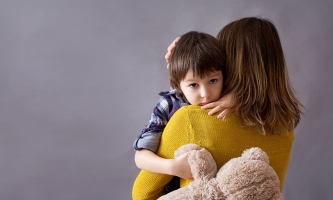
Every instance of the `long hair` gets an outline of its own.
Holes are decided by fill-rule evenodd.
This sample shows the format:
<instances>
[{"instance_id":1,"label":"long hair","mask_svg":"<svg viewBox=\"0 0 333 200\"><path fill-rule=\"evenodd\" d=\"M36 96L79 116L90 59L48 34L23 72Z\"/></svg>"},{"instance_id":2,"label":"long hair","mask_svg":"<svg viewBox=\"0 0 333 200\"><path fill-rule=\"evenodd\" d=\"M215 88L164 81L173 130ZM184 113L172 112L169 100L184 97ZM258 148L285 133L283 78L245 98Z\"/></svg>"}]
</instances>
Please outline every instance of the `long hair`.
<instances>
[{"instance_id":1,"label":"long hair","mask_svg":"<svg viewBox=\"0 0 333 200\"><path fill-rule=\"evenodd\" d=\"M219 33L217 37L225 50L226 55L227 75L223 87L223 94L233 92L235 103L231 109L238 117L243 125L248 126L255 125L259 125L261 134L266 135L266 131L274 132L274 128L278 126L282 126L288 131L295 128L299 122L303 106L295 96L290 83L286 64L279 36L276 28L271 22L265 19L252 17L241 19L233 22L224 27Z\"/></svg>"}]
</instances>

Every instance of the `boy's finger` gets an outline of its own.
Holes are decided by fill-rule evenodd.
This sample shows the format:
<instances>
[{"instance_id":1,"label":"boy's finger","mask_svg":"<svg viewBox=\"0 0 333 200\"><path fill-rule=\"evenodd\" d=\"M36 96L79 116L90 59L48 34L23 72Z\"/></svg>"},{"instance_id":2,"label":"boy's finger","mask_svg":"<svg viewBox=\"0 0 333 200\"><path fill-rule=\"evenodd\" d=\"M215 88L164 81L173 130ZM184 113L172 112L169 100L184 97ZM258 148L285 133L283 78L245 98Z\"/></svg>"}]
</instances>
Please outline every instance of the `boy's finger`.
<instances>
[{"instance_id":1,"label":"boy's finger","mask_svg":"<svg viewBox=\"0 0 333 200\"><path fill-rule=\"evenodd\" d=\"M229 114L229 110L227 109L223 110L218 116L219 119L225 119L225 117Z\"/></svg>"},{"instance_id":2,"label":"boy's finger","mask_svg":"<svg viewBox=\"0 0 333 200\"><path fill-rule=\"evenodd\" d=\"M175 47L177 43L180 38L181 37L178 37L168 46L166 56L165 54L165 58L166 62L169 62L170 58L174 48L175 48ZM168 69L168 66L167 67Z\"/></svg>"},{"instance_id":3,"label":"boy's finger","mask_svg":"<svg viewBox=\"0 0 333 200\"><path fill-rule=\"evenodd\" d=\"M171 52L168 51L165 56L166 63L167 61L168 63L170 58Z\"/></svg>"},{"instance_id":4,"label":"boy's finger","mask_svg":"<svg viewBox=\"0 0 333 200\"><path fill-rule=\"evenodd\" d=\"M168 52L172 52L177 43L180 38L181 37L177 37L168 47L167 50Z\"/></svg>"},{"instance_id":5,"label":"boy's finger","mask_svg":"<svg viewBox=\"0 0 333 200\"><path fill-rule=\"evenodd\" d=\"M180 38L180 36L176 38L176 39L172 42L176 44L179 40Z\"/></svg>"},{"instance_id":6,"label":"boy's finger","mask_svg":"<svg viewBox=\"0 0 333 200\"><path fill-rule=\"evenodd\" d=\"M212 109L212 110L208 112L208 115L213 115L218 112L222 110L223 110L223 108L219 106L216 106L216 107Z\"/></svg>"},{"instance_id":7,"label":"boy's finger","mask_svg":"<svg viewBox=\"0 0 333 200\"><path fill-rule=\"evenodd\" d=\"M211 102L213 103L209 103L201 107L201 109L207 109L216 107L215 103L216 105L216 102Z\"/></svg>"}]
</instances>

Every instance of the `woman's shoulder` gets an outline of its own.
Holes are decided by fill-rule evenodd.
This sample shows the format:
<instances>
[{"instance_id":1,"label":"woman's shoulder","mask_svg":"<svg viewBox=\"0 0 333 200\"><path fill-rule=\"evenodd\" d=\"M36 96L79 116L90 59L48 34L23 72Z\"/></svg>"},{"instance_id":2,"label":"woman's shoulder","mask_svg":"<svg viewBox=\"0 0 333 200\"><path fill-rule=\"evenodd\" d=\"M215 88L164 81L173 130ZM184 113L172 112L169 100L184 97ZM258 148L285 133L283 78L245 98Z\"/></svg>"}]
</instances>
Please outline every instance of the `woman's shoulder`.
<instances>
[{"instance_id":1,"label":"woman's shoulder","mask_svg":"<svg viewBox=\"0 0 333 200\"><path fill-rule=\"evenodd\" d=\"M183 106L175 113L178 115L182 115L186 114L187 115L195 113L201 115L208 115L208 111L210 110L205 110L201 109L201 106L195 105L185 105L187 106Z\"/></svg>"},{"instance_id":2,"label":"woman's shoulder","mask_svg":"<svg viewBox=\"0 0 333 200\"><path fill-rule=\"evenodd\" d=\"M189 123L201 123L201 122L213 124L217 125L234 124L232 125L237 124L237 118L235 114L233 113L229 114L222 120L218 118L217 119L217 114L211 116L207 113L212 109L201 109L201 106L189 105L188 106L184 106L179 109L174 115L173 117L174 119L172 120L177 120L185 122L186 121Z\"/></svg>"},{"instance_id":3,"label":"woman's shoulder","mask_svg":"<svg viewBox=\"0 0 333 200\"><path fill-rule=\"evenodd\" d=\"M201 111L206 111L202 109L201 110L201 106L195 105L186 105L188 106L183 106L182 108L183 110L188 112L189 111L194 111L192 110L196 111L200 110Z\"/></svg>"},{"instance_id":4,"label":"woman's shoulder","mask_svg":"<svg viewBox=\"0 0 333 200\"><path fill-rule=\"evenodd\" d=\"M215 115L211 115L213 116L208 115L208 112L212 109L202 109L201 106L197 105L186 105L188 106L184 106L180 108L177 112L182 113L190 113L207 116L217 118L217 114ZM229 114L228 114L225 119L230 118L236 117L235 116L235 114L233 113Z\"/></svg>"}]
</instances>

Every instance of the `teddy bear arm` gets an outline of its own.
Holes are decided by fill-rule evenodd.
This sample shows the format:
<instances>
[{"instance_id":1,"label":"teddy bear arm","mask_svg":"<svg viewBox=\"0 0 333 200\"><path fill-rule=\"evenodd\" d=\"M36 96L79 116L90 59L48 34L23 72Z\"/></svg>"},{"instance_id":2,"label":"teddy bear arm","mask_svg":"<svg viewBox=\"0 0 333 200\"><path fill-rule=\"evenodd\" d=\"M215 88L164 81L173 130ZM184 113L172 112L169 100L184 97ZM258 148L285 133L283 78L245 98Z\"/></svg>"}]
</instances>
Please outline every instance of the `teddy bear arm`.
<instances>
[{"instance_id":1,"label":"teddy bear arm","mask_svg":"<svg viewBox=\"0 0 333 200\"><path fill-rule=\"evenodd\" d=\"M203 179L208 180L214 177L215 177L217 170L217 166L215 161L210 152L203 148L202 149L194 151L189 152L188 156L188 160L192 173L194 180L198 180Z\"/></svg>"}]
</instances>

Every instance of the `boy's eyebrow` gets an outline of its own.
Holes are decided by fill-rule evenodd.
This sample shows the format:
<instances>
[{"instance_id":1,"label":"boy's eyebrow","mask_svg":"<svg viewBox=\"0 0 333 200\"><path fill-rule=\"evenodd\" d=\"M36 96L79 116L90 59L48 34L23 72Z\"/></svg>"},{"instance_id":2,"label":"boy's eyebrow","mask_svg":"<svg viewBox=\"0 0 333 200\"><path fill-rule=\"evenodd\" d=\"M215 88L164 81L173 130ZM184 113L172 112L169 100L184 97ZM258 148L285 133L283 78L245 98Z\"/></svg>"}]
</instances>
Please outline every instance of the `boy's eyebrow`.
<instances>
[{"instance_id":1,"label":"boy's eyebrow","mask_svg":"<svg viewBox=\"0 0 333 200\"><path fill-rule=\"evenodd\" d=\"M186 79L186 78L182 81L187 82L194 82L198 80L197 78L192 78Z\"/></svg>"}]
</instances>

